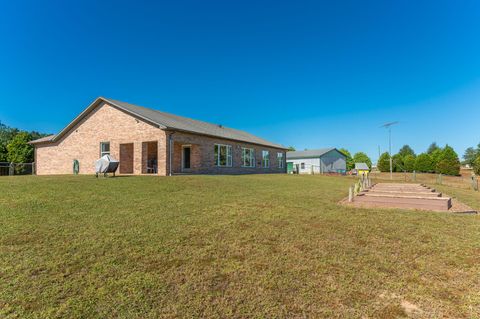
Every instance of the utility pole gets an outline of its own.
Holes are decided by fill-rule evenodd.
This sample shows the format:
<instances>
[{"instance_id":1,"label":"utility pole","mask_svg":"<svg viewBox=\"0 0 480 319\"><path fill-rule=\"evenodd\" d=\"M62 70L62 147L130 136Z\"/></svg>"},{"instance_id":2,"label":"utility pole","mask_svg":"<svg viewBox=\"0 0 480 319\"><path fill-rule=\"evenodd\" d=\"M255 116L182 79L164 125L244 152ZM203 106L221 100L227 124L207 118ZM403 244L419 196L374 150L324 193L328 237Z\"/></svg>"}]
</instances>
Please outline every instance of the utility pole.
<instances>
[{"instance_id":1,"label":"utility pole","mask_svg":"<svg viewBox=\"0 0 480 319\"><path fill-rule=\"evenodd\" d=\"M393 162L391 148L391 126L398 124L398 121L394 121L396 122L390 122L383 125L380 127L384 127L388 129L389 137L389 150L390 168L390 179L393 180Z\"/></svg>"}]
</instances>

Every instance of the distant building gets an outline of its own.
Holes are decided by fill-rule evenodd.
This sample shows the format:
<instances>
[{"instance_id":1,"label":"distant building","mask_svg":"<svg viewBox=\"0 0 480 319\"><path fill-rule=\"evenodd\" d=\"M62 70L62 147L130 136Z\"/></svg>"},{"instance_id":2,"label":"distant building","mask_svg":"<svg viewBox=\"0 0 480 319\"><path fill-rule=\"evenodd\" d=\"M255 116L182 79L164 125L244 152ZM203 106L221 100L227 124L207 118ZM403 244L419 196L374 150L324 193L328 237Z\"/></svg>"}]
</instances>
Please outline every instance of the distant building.
<instances>
[{"instance_id":1,"label":"distant building","mask_svg":"<svg viewBox=\"0 0 480 319\"><path fill-rule=\"evenodd\" d=\"M357 175L361 175L368 174L370 170L367 164L365 163L355 163L355 171Z\"/></svg>"},{"instance_id":2,"label":"distant building","mask_svg":"<svg viewBox=\"0 0 480 319\"><path fill-rule=\"evenodd\" d=\"M326 148L322 149L301 151L293 151L287 152L286 159L287 157L287 167L289 172L295 171L301 174L311 174L334 173L339 173L344 174L346 171L346 156L335 148Z\"/></svg>"}]
</instances>

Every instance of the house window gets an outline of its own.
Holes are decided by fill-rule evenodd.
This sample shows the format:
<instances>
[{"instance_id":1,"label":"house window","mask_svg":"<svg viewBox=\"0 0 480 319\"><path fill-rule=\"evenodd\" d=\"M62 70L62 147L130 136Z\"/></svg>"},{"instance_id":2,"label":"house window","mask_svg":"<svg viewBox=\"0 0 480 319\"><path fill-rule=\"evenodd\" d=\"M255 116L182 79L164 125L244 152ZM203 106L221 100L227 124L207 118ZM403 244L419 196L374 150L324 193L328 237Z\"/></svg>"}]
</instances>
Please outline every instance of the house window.
<instances>
[{"instance_id":1,"label":"house window","mask_svg":"<svg viewBox=\"0 0 480 319\"><path fill-rule=\"evenodd\" d=\"M255 152L253 148L242 148L242 166L245 167L255 167Z\"/></svg>"},{"instance_id":2,"label":"house window","mask_svg":"<svg viewBox=\"0 0 480 319\"><path fill-rule=\"evenodd\" d=\"M283 155L285 155L281 152L278 152L277 155L278 168L284 168L284 159Z\"/></svg>"},{"instance_id":3,"label":"house window","mask_svg":"<svg viewBox=\"0 0 480 319\"><path fill-rule=\"evenodd\" d=\"M305 168L305 163L301 163L301 169L304 170Z\"/></svg>"},{"instance_id":4,"label":"house window","mask_svg":"<svg viewBox=\"0 0 480 319\"><path fill-rule=\"evenodd\" d=\"M232 146L230 145L215 144L214 148L215 164L216 166L223 167L231 167L232 165Z\"/></svg>"},{"instance_id":5,"label":"house window","mask_svg":"<svg viewBox=\"0 0 480 319\"><path fill-rule=\"evenodd\" d=\"M105 155L110 155L110 142L101 142L100 145L100 157L103 157Z\"/></svg>"},{"instance_id":6,"label":"house window","mask_svg":"<svg viewBox=\"0 0 480 319\"><path fill-rule=\"evenodd\" d=\"M270 165L269 152L270 151L264 150L262 152L262 167L265 168L269 168Z\"/></svg>"}]
</instances>

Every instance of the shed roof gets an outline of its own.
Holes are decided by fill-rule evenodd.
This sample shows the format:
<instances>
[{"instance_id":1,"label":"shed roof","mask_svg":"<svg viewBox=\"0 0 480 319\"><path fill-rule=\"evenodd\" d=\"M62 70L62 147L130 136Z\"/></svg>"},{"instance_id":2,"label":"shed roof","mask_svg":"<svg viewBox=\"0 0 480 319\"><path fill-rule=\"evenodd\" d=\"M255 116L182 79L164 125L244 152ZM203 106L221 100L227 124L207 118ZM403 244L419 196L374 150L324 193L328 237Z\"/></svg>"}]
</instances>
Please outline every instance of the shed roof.
<instances>
[{"instance_id":1,"label":"shed roof","mask_svg":"<svg viewBox=\"0 0 480 319\"><path fill-rule=\"evenodd\" d=\"M360 170L369 170L369 168L367 164L365 163L355 163L355 169Z\"/></svg>"},{"instance_id":2,"label":"shed roof","mask_svg":"<svg viewBox=\"0 0 480 319\"><path fill-rule=\"evenodd\" d=\"M162 129L165 129L188 132L250 143L273 147L277 148L286 149L285 147L279 144L273 143L244 131L234 129L215 124L213 124L184 117L120 101L99 97L85 110L58 134L43 138L30 142L33 144L47 142L54 142L58 140L65 134L85 116L92 110L101 103L105 102L130 114L141 118Z\"/></svg>"},{"instance_id":3,"label":"shed roof","mask_svg":"<svg viewBox=\"0 0 480 319\"><path fill-rule=\"evenodd\" d=\"M302 151L291 151L287 152L287 156L286 154L287 159L291 159L310 158L318 158L333 150L335 150L340 153L344 154L340 152L335 148L323 148L321 149L310 150Z\"/></svg>"}]
</instances>

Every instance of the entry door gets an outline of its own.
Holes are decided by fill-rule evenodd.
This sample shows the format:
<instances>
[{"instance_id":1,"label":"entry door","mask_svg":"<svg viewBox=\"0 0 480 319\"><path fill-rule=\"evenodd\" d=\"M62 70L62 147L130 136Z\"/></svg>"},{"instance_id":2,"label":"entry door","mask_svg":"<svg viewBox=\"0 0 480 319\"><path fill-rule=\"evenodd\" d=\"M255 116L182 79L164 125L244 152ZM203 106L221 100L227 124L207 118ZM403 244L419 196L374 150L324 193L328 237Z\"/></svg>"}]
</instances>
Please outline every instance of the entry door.
<instances>
[{"instance_id":1,"label":"entry door","mask_svg":"<svg viewBox=\"0 0 480 319\"><path fill-rule=\"evenodd\" d=\"M183 149L182 164L182 169L190 169L191 167L191 147L189 146L185 146L181 149Z\"/></svg>"}]
</instances>

